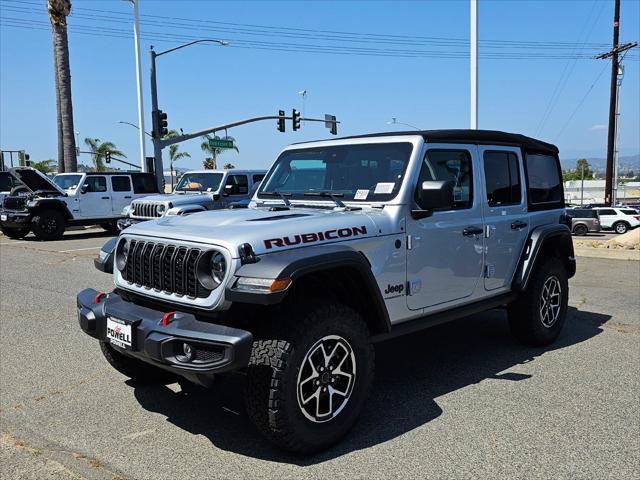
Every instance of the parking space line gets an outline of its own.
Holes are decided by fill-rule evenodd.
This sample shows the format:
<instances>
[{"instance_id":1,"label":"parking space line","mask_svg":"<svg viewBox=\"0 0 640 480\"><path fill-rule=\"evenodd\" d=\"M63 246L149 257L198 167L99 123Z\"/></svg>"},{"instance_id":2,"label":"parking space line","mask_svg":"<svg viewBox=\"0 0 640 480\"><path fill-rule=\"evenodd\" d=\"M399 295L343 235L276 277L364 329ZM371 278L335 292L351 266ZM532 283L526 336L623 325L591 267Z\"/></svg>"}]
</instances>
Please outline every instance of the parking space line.
<instances>
[{"instance_id":1,"label":"parking space line","mask_svg":"<svg viewBox=\"0 0 640 480\"><path fill-rule=\"evenodd\" d=\"M100 246L94 246L96 247L91 247L79 248L67 250L59 251L59 253L68 253L76 251L91 250L95 249L99 249L102 247Z\"/></svg>"}]
</instances>

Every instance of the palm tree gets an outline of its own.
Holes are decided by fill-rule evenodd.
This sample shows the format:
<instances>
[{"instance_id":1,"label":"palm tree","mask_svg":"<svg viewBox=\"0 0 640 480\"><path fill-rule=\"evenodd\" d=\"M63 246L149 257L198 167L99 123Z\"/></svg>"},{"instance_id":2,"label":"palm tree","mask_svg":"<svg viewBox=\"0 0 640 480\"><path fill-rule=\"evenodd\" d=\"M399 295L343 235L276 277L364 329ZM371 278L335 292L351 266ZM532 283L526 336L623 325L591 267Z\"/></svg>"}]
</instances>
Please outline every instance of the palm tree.
<instances>
[{"instance_id":1,"label":"palm tree","mask_svg":"<svg viewBox=\"0 0 640 480\"><path fill-rule=\"evenodd\" d=\"M182 158L192 158L188 152L178 152L179 146L178 144L174 144L169 146L170 171L171 173L171 182L172 190L174 185L173 164L174 162ZM164 136L164 140L178 136L178 132L175 130L171 130Z\"/></svg>"},{"instance_id":2,"label":"palm tree","mask_svg":"<svg viewBox=\"0 0 640 480\"><path fill-rule=\"evenodd\" d=\"M53 167L56 163L56 161L52 159L46 159L48 160L44 160L37 162L33 163L31 166L36 169L45 174L51 173L53 171Z\"/></svg>"},{"instance_id":3,"label":"palm tree","mask_svg":"<svg viewBox=\"0 0 640 480\"><path fill-rule=\"evenodd\" d=\"M75 172L77 168L77 161L74 131L71 89L71 79L69 63L69 53L67 31L67 17L70 13L72 3L68 0L47 0L48 12L51 21L54 51L56 90L58 134L58 141L62 140L62 148L63 158L62 162L64 172Z\"/></svg>"},{"instance_id":4,"label":"palm tree","mask_svg":"<svg viewBox=\"0 0 640 480\"><path fill-rule=\"evenodd\" d=\"M92 160L96 171L98 172L106 170L103 160L105 159L107 152L110 152L113 157L122 157L127 158L123 152L119 151L114 143L109 141L102 142L97 138L91 138L87 137L84 141L87 146L89 147L92 153Z\"/></svg>"},{"instance_id":5,"label":"palm tree","mask_svg":"<svg viewBox=\"0 0 640 480\"><path fill-rule=\"evenodd\" d=\"M235 145L235 139L232 137L226 135L223 137L207 134L202 137L203 141L201 144L201 150L212 156L206 157L203 163L205 169L217 169L217 157L221 154L228 150L234 150L239 153L239 149ZM212 148L209 143L209 140L220 140L218 139L228 140L234 142L234 146L230 149L222 148Z\"/></svg>"}]
</instances>

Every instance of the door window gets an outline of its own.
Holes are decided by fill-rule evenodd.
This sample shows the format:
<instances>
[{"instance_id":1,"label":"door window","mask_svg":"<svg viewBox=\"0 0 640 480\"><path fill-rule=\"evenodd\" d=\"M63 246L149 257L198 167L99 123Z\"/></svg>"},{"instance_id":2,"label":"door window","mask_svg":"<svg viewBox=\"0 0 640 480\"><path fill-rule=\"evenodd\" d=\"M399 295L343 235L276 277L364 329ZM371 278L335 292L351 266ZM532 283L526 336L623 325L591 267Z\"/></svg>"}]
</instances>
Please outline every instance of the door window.
<instances>
[{"instance_id":1,"label":"door window","mask_svg":"<svg viewBox=\"0 0 640 480\"><path fill-rule=\"evenodd\" d=\"M487 197L487 201L490 206L498 206L519 204L521 200L521 192L518 159L516 155L512 152L502 151L486 151L484 154L484 167Z\"/></svg>"},{"instance_id":2,"label":"door window","mask_svg":"<svg viewBox=\"0 0 640 480\"><path fill-rule=\"evenodd\" d=\"M225 192L231 195L244 195L248 194L249 190L248 185L248 179L247 175L229 175L226 185L231 187L230 189L226 189Z\"/></svg>"},{"instance_id":3,"label":"door window","mask_svg":"<svg viewBox=\"0 0 640 480\"><path fill-rule=\"evenodd\" d=\"M93 192L107 192L107 186L106 177L102 176L87 176L84 184L86 193Z\"/></svg>"},{"instance_id":4,"label":"door window","mask_svg":"<svg viewBox=\"0 0 640 480\"><path fill-rule=\"evenodd\" d=\"M425 155L421 169L418 184L415 193L415 201L422 208L419 192L423 181L452 181L454 185L453 188L453 209L464 209L471 208L473 201L473 192L472 167L471 156L467 150L429 150Z\"/></svg>"},{"instance_id":5,"label":"door window","mask_svg":"<svg viewBox=\"0 0 640 480\"><path fill-rule=\"evenodd\" d=\"M113 192L131 192L131 183L129 177L125 176L111 176L112 188Z\"/></svg>"}]
</instances>

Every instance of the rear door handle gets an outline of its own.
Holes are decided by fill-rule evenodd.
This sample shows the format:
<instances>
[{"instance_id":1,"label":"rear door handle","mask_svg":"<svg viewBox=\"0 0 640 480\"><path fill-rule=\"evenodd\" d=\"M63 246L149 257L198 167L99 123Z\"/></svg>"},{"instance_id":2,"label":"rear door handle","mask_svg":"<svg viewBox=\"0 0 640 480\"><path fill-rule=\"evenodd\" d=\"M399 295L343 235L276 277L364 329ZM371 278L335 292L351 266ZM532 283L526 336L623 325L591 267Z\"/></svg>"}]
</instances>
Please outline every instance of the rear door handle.
<instances>
[{"instance_id":1,"label":"rear door handle","mask_svg":"<svg viewBox=\"0 0 640 480\"><path fill-rule=\"evenodd\" d=\"M103 197L100 198L102 199L108 199L111 197L107 196L103 196Z\"/></svg>"},{"instance_id":2,"label":"rear door handle","mask_svg":"<svg viewBox=\"0 0 640 480\"><path fill-rule=\"evenodd\" d=\"M483 234L483 229L479 227L470 226L463 229L463 232L462 232L464 236L471 236Z\"/></svg>"},{"instance_id":3,"label":"rear door handle","mask_svg":"<svg viewBox=\"0 0 640 480\"><path fill-rule=\"evenodd\" d=\"M511 229L515 230L520 229L521 229L527 226L527 223L519 220L512 222L511 225Z\"/></svg>"}]
</instances>

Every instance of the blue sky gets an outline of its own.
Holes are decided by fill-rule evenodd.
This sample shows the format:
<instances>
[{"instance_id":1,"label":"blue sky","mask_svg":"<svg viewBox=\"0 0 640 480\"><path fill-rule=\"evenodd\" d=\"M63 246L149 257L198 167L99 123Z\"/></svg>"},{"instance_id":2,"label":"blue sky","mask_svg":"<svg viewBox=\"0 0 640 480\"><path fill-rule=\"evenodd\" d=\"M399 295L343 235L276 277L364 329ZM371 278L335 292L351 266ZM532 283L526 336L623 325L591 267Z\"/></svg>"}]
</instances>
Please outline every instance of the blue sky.
<instances>
[{"instance_id":1,"label":"blue sky","mask_svg":"<svg viewBox=\"0 0 640 480\"><path fill-rule=\"evenodd\" d=\"M469 77L466 40L469 35L469 1L387 2L233 2L140 0L146 120L150 130L147 51L151 43L163 50L191 38L209 37L229 39L231 47L193 46L158 59L160 107L169 114L169 127L191 132L253 115L275 114L279 109L303 108L299 90L307 89L306 116L338 115L340 136L399 128L386 123L392 118L424 128L467 128L469 124ZM610 68L606 61L584 58L611 45L613 1L480 1L480 58L479 127L529 134L557 144L563 157L605 156L606 147ZM136 163L139 157L136 130L118 121L137 122L133 41L126 37L132 29L129 2L74 0L69 34L75 127L82 139L88 136L111 140ZM35 160L56 157L55 105L51 37L44 0L0 0L0 147L7 149L26 149ZM330 136L322 124L304 124L299 132L277 133L274 121L231 129L228 133L236 138L240 153L228 152L220 158L241 167L267 167L283 147L289 143ZM640 92L638 52L628 56L621 96L620 152L624 154L640 153ZM640 1L622 0L621 42L640 39ZM193 157L181 162L180 167L198 168L204 156L196 139L182 145ZM290 51L323 48L340 54Z\"/></svg>"}]
</instances>

